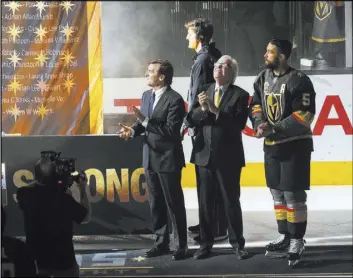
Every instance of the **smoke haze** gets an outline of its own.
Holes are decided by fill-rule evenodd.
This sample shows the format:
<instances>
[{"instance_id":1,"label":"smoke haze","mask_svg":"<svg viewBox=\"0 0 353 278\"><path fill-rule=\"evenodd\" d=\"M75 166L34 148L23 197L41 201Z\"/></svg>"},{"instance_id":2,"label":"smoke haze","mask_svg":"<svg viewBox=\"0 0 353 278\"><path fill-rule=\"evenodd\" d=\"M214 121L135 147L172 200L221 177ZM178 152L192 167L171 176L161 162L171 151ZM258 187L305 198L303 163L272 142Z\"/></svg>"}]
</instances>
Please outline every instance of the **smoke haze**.
<instances>
[{"instance_id":1,"label":"smoke haze","mask_svg":"<svg viewBox=\"0 0 353 278\"><path fill-rule=\"evenodd\" d=\"M148 61L159 58L168 59L168 45L170 45L172 23L170 19L170 11L168 2L123 2L102 2L102 25L103 69L103 74L105 78L114 77L143 77L146 70Z\"/></svg>"}]
</instances>

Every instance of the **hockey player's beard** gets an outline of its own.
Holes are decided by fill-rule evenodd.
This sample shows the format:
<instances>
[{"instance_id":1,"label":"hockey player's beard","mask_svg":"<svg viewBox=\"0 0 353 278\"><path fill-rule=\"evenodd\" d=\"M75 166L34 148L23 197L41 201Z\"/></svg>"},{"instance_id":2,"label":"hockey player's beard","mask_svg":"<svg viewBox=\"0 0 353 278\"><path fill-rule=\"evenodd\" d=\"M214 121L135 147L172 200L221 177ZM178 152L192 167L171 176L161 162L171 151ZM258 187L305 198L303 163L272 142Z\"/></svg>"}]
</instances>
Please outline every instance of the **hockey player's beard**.
<instances>
[{"instance_id":1,"label":"hockey player's beard","mask_svg":"<svg viewBox=\"0 0 353 278\"><path fill-rule=\"evenodd\" d=\"M272 62L266 61L265 64L266 68L274 70L278 69L280 65L280 61L278 57Z\"/></svg>"}]
</instances>

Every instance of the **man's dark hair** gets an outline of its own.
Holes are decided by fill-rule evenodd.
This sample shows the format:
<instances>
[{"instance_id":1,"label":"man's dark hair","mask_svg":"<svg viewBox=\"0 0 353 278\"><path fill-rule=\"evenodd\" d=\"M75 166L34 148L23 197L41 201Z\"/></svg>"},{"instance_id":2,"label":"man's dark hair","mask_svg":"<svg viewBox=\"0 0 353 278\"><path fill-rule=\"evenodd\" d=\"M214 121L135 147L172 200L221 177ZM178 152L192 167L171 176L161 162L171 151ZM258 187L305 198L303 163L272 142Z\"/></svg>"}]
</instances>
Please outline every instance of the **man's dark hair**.
<instances>
[{"instance_id":1,"label":"man's dark hair","mask_svg":"<svg viewBox=\"0 0 353 278\"><path fill-rule=\"evenodd\" d=\"M280 54L283 54L285 57L287 61L290 56L292 51L293 44L292 46L292 44L289 40L275 39L271 39L269 43L276 46Z\"/></svg>"},{"instance_id":2,"label":"man's dark hair","mask_svg":"<svg viewBox=\"0 0 353 278\"><path fill-rule=\"evenodd\" d=\"M166 86L170 86L172 83L174 71L172 64L167 60L159 59L154 60L150 61L148 65L153 64L158 64L160 65L159 70L159 74L161 74L165 76L164 83Z\"/></svg>"},{"instance_id":3,"label":"man's dark hair","mask_svg":"<svg viewBox=\"0 0 353 278\"><path fill-rule=\"evenodd\" d=\"M214 30L212 25L209 20L202 18L198 18L193 20L186 23L184 24L185 28L191 28L195 31L198 38L201 42L201 44L205 44L204 43L208 44L212 38Z\"/></svg>"},{"instance_id":4,"label":"man's dark hair","mask_svg":"<svg viewBox=\"0 0 353 278\"><path fill-rule=\"evenodd\" d=\"M54 181L56 173L56 164L49 158L42 158L35 164L34 169L34 173L35 179L38 183L42 184L49 185Z\"/></svg>"}]
</instances>

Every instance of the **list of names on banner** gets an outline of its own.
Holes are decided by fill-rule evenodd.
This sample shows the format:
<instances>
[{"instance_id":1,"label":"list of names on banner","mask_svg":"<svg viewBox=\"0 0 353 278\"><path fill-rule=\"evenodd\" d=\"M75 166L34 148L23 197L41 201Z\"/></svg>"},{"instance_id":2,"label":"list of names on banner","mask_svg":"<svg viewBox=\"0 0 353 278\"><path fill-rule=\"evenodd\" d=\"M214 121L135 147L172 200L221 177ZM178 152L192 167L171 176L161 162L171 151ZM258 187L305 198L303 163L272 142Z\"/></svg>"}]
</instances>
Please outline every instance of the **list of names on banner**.
<instances>
[{"instance_id":1,"label":"list of names on banner","mask_svg":"<svg viewBox=\"0 0 353 278\"><path fill-rule=\"evenodd\" d=\"M76 91L76 82L73 70L78 67L77 59L71 51L80 41L78 27L70 25L70 13L74 13L76 4L69 1L54 2L48 1L4 1L2 5L2 76L2 113L9 116L15 121L23 117L31 116L38 117L42 120L55 113L57 109L64 106L66 99Z\"/></svg>"}]
</instances>

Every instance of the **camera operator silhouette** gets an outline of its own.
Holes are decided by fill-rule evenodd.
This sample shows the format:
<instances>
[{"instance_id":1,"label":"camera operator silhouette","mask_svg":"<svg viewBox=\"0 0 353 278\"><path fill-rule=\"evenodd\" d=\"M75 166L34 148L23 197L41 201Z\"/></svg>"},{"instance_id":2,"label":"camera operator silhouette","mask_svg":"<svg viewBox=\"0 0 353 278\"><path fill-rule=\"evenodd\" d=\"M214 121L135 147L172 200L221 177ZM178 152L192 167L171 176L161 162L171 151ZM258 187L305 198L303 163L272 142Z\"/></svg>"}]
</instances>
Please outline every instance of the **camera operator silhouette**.
<instances>
[{"instance_id":1,"label":"camera operator silhouette","mask_svg":"<svg viewBox=\"0 0 353 278\"><path fill-rule=\"evenodd\" d=\"M27 186L18 189L17 194L17 198L19 206L23 213L26 239L26 243L32 255L37 262L39 273L43 272L49 274L53 277L79 277L79 267L76 261L73 243L73 223L82 224L88 223L90 219L91 210L86 191L87 187L87 177L83 171L79 172L79 175L73 176L75 169L75 160L60 158L60 154L52 151L41 152L41 157L34 167L34 172L35 180ZM80 202L77 202L72 195L72 185L77 186L80 193Z\"/></svg>"}]
</instances>

